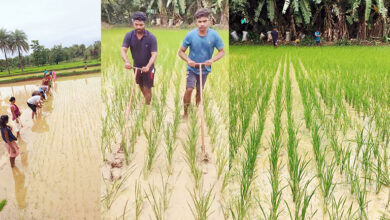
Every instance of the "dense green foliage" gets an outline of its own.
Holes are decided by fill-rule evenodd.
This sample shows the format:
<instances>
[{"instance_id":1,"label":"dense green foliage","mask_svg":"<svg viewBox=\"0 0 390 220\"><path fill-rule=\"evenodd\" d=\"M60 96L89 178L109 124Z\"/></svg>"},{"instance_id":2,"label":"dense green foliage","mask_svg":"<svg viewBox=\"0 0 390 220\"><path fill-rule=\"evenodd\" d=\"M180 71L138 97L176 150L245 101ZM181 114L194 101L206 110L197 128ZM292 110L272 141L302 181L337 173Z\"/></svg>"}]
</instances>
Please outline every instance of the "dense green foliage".
<instances>
[{"instance_id":1,"label":"dense green foliage","mask_svg":"<svg viewBox=\"0 0 390 220\"><path fill-rule=\"evenodd\" d=\"M347 38L357 38L363 40L369 39L375 37L383 39L385 36L389 37L389 28L387 28L390 22L389 15L390 1L386 0L347 0L343 1L335 0L286 0L282 1L270 0L252 1L254 0L232 0L230 3L230 26L231 30L240 31L246 29L253 33L248 36L258 39L260 32L264 33L272 29L272 27L277 27L284 38L286 32L291 32L291 40L295 40L301 34L308 36L313 36L315 31L319 30L324 38L331 41ZM243 26L240 22L244 16L248 21L247 27Z\"/></svg>"}]
</instances>

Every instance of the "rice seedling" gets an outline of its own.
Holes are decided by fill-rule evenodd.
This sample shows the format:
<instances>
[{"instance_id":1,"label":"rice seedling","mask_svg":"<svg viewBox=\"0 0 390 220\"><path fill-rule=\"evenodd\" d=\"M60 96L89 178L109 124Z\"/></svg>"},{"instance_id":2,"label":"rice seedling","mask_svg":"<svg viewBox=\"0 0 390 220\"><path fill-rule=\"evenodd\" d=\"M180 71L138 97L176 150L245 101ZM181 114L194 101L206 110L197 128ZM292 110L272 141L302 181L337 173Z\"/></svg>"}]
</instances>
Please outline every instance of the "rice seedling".
<instances>
[{"instance_id":1,"label":"rice seedling","mask_svg":"<svg viewBox=\"0 0 390 220\"><path fill-rule=\"evenodd\" d=\"M191 209L191 211L193 215L196 220L207 220L210 214L210 209L212 201L213 203L214 197L212 193L213 188L210 189L210 190L206 192L202 192L202 190L201 189L197 190L195 188L193 192L191 192L190 191L193 204L193 206L189 205Z\"/></svg>"},{"instance_id":2,"label":"rice seedling","mask_svg":"<svg viewBox=\"0 0 390 220\"><path fill-rule=\"evenodd\" d=\"M144 133L147 140L148 146L147 145L146 163L146 167L147 171L151 171L153 163L154 160L157 152L157 145L159 137L159 134L158 129L159 125L157 124L157 120L153 120L152 123L151 127L149 131L146 131L146 129L144 129Z\"/></svg>"},{"instance_id":3,"label":"rice seedling","mask_svg":"<svg viewBox=\"0 0 390 220\"><path fill-rule=\"evenodd\" d=\"M170 123L168 123L165 128L164 132L165 144L166 148L165 149L166 157L168 164L168 170L171 174L172 168L172 159L175 148L174 147L174 143L175 143L173 135L172 130L173 125Z\"/></svg>"},{"instance_id":4,"label":"rice seedling","mask_svg":"<svg viewBox=\"0 0 390 220\"><path fill-rule=\"evenodd\" d=\"M126 174L120 179L119 180L115 179L111 184L106 182L104 182L106 187L105 186L106 191L104 195L101 200L102 204L105 209L109 210L112 205L115 201L117 197L124 189L122 187L126 181L130 176L132 172L132 170L128 170Z\"/></svg>"},{"instance_id":5,"label":"rice seedling","mask_svg":"<svg viewBox=\"0 0 390 220\"><path fill-rule=\"evenodd\" d=\"M388 48L383 47L373 48L365 48L353 47L349 48L313 47L301 48L281 47L276 50L274 48L253 46L231 46L229 105L229 169L234 180L231 187L238 199L230 203L230 213L233 219L253 218L256 214L252 208L252 202L250 198L246 202L242 202L245 195L262 191L270 192L269 209L265 209L263 194L258 202L261 210L260 218L269 219L277 216L281 219L295 219L322 218L337 219L376 218L369 215L379 212L374 211L379 204L386 205L383 190L387 190L389 179L387 147L389 146L389 131L390 119L389 112L390 77L387 70L390 66L386 61L389 57ZM258 163L252 171L249 165L243 166L248 160L247 152L256 130L260 138L264 128L271 137L270 148L263 149L270 154L267 162ZM269 184L262 185L255 189L248 187L253 178L263 178L268 168ZM276 178L287 171L288 193L281 193L281 181ZM275 94L274 104L277 108L268 111L268 97ZM272 79L276 75L283 75L284 91L278 94L280 78ZM284 104L285 97L287 120L279 120ZM309 187L305 189L309 173L313 173L313 168L315 176ZM277 140L279 136L283 136L283 127L286 127L286 139ZM374 204L367 202L372 195L376 199ZM312 194L313 187L320 192L319 196ZM287 69L279 68L283 62L287 62ZM286 148L274 146L284 146L282 141L286 140ZM321 210L316 211L317 204L321 204ZM375 188L376 195L368 194ZM288 208L288 213L281 211L284 207ZM367 55L357 56L357 51ZM371 55L373 51L382 57ZM284 203L278 205L279 197ZM253 105L257 111L253 116ZM237 169L239 175L234 174Z\"/></svg>"},{"instance_id":6,"label":"rice seedling","mask_svg":"<svg viewBox=\"0 0 390 220\"><path fill-rule=\"evenodd\" d=\"M152 187L149 183L148 187L149 191L145 192L145 196L149 202L152 207L153 212L155 219L161 220L165 219L165 213L167 210L169 206L172 190L171 192L171 188L169 185L169 176L165 181L161 173L161 183L162 189L159 189L154 186Z\"/></svg>"},{"instance_id":7,"label":"rice seedling","mask_svg":"<svg viewBox=\"0 0 390 220\"><path fill-rule=\"evenodd\" d=\"M340 220L347 219L349 220L354 219L356 218L354 214L352 211L353 204L352 203L346 211L346 198L345 196L341 196L337 201L333 195L331 206L329 218L332 220Z\"/></svg>"},{"instance_id":8,"label":"rice seedling","mask_svg":"<svg viewBox=\"0 0 390 220\"><path fill-rule=\"evenodd\" d=\"M137 180L135 183L135 219L138 220L142 211L143 207L143 198L141 189L141 185Z\"/></svg>"},{"instance_id":9,"label":"rice seedling","mask_svg":"<svg viewBox=\"0 0 390 220\"><path fill-rule=\"evenodd\" d=\"M199 131L197 118L195 110L192 108L190 108L189 111L190 122L189 126L189 130L187 139L185 143L183 143L183 147L185 152L185 158L188 165L191 171L192 176L193 176L196 188L200 186L201 182L202 172L199 167L198 168L196 157L197 159L197 142L199 134Z\"/></svg>"}]
</instances>

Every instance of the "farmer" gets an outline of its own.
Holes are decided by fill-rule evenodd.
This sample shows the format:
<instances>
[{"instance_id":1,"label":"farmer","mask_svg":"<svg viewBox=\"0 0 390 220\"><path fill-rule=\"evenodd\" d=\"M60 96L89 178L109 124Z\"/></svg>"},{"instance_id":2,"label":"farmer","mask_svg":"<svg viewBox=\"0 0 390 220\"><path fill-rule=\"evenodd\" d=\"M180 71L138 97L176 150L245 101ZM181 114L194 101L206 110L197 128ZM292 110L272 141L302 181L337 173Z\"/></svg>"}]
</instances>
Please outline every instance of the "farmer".
<instances>
[{"instance_id":1,"label":"farmer","mask_svg":"<svg viewBox=\"0 0 390 220\"><path fill-rule=\"evenodd\" d=\"M47 75L42 79L42 86L41 86L45 91L47 94L50 94L50 77L51 76Z\"/></svg>"},{"instance_id":2,"label":"farmer","mask_svg":"<svg viewBox=\"0 0 390 220\"><path fill-rule=\"evenodd\" d=\"M184 108L184 113L183 118L187 118L188 114L188 108L190 104L192 92L196 84L196 104L199 105L200 101L200 86L199 67L196 63L205 63L202 67L202 83L203 89L208 75L211 71L211 64L222 58L225 54L223 41L217 32L209 27L210 25L210 11L204 8L198 10L195 14L197 28L188 32L182 44L178 53L183 60L187 62L187 71L186 90L183 98ZM213 57L214 48L218 49L218 53ZM188 57L185 53L188 47L190 48L189 55Z\"/></svg>"},{"instance_id":3,"label":"farmer","mask_svg":"<svg viewBox=\"0 0 390 220\"><path fill-rule=\"evenodd\" d=\"M10 157L11 168L15 166L15 159L17 155L18 157L19 152L19 148L15 141L18 139L13 135L11 127L7 125L9 119L8 115L2 115L0 118L0 128L2 139L4 140L5 144L6 147Z\"/></svg>"},{"instance_id":4,"label":"farmer","mask_svg":"<svg viewBox=\"0 0 390 220\"><path fill-rule=\"evenodd\" d=\"M38 90L35 90L32 94L32 96L40 95L41 96L45 99L46 99L45 91L40 87L38 92Z\"/></svg>"},{"instance_id":5,"label":"farmer","mask_svg":"<svg viewBox=\"0 0 390 220\"><path fill-rule=\"evenodd\" d=\"M278 32L276 27L275 26L271 32L272 39L274 47L277 48L278 44L277 46L278 36Z\"/></svg>"},{"instance_id":6,"label":"farmer","mask_svg":"<svg viewBox=\"0 0 390 220\"><path fill-rule=\"evenodd\" d=\"M35 116L37 115L36 110L37 106L39 108L42 106L41 103L43 99L43 96L39 95L35 95L28 99L27 104L30 107L32 111L32 119L34 119L34 114Z\"/></svg>"},{"instance_id":7,"label":"farmer","mask_svg":"<svg viewBox=\"0 0 390 220\"><path fill-rule=\"evenodd\" d=\"M317 30L315 33L315 37L316 45L321 45L320 38L320 32Z\"/></svg>"},{"instance_id":8,"label":"farmer","mask_svg":"<svg viewBox=\"0 0 390 220\"><path fill-rule=\"evenodd\" d=\"M54 82L56 79L56 74L53 68L52 73L52 77Z\"/></svg>"},{"instance_id":9,"label":"farmer","mask_svg":"<svg viewBox=\"0 0 390 220\"><path fill-rule=\"evenodd\" d=\"M122 44L121 55L125 63L125 69L132 69L133 67L130 63L127 56L127 53L129 46L131 51L132 56L136 75L136 81L139 86L142 93L145 99L145 103L148 105L150 104L152 96L152 88L154 84L154 74L155 72L154 65L157 55L157 41L155 37L152 33L145 29L146 15L142 12L135 12L132 17L134 29L126 34Z\"/></svg>"},{"instance_id":10,"label":"farmer","mask_svg":"<svg viewBox=\"0 0 390 220\"><path fill-rule=\"evenodd\" d=\"M18 107L15 103L15 97L11 97L9 100L11 103L10 108L12 116L12 120L15 121L16 125L17 136L19 137L20 135L20 129L24 126L21 124L20 117L21 113Z\"/></svg>"}]
</instances>

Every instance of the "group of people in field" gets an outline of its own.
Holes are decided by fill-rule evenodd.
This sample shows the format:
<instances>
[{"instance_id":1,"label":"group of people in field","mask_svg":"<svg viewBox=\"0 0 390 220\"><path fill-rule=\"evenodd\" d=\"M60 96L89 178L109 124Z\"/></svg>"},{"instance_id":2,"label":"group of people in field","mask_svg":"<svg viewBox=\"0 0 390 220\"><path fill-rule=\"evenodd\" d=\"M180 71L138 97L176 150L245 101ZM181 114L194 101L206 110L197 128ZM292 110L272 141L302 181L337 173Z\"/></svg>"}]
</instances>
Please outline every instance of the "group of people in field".
<instances>
[{"instance_id":1,"label":"group of people in field","mask_svg":"<svg viewBox=\"0 0 390 220\"><path fill-rule=\"evenodd\" d=\"M278 31L276 27L274 27L271 32L271 36L274 47L277 48L278 46ZM318 29L314 34L315 40L317 46L321 46L321 35ZM296 43L299 43L299 39L296 39Z\"/></svg>"},{"instance_id":2,"label":"group of people in field","mask_svg":"<svg viewBox=\"0 0 390 220\"><path fill-rule=\"evenodd\" d=\"M184 109L184 113L183 118L187 118L188 112L188 108L191 102L191 94L196 87L196 101L197 107L200 103L200 89L204 87L208 76L211 71L211 65L225 55L224 44L217 31L210 28L211 22L210 13L209 9L201 8L195 14L197 28L188 32L181 45L178 52L179 57L187 63L187 71L186 88L183 99ZM134 70L136 81L145 99L145 104L149 105L152 99L152 88L154 84L154 75L156 74L154 66L157 56L157 41L155 36L149 31L145 29L146 15L142 12L135 12L132 17L134 29L126 34L124 38L121 51L121 55L123 59L125 68ZM133 66L129 60L127 54L129 47L133 60ZM207 157L207 153L202 150L203 156ZM217 49L218 52L213 56L214 49ZM200 72L202 72L202 82L200 80ZM186 52L189 47L189 55L187 56ZM200 83L202 83L202 87L200 87Z\"/></svg>"},{"instance_id":3,"label":"group of people in field","mask_svg":"<svg viewBox=\"0 0 390 220\"><path fill-rule=\"evenodd\" d=\"M9 126L9 118L8 114L0 116L0 130L3 141L4 140L10 159L11 167L15 167L15 159L19 153L19 148L16 142L18 137L20 137L20 132L23 127L21 120L21 112L19 108L16 104L16 99L13 95L9 100L10 104L10 108L12 119L14 126ZM42 79L42 84L38 88L38 90L33 91L31 97L27 101L27 105L32 111L32 119L37 118L37 109L42 107L43 101L47 99L47 96L51 96L50 90L56 79L56 75L53 69L49 73L46 69L44 72L44 76ZM16 131L16 137L13 132L13 131Z\"/></svg>"}]
</instances>

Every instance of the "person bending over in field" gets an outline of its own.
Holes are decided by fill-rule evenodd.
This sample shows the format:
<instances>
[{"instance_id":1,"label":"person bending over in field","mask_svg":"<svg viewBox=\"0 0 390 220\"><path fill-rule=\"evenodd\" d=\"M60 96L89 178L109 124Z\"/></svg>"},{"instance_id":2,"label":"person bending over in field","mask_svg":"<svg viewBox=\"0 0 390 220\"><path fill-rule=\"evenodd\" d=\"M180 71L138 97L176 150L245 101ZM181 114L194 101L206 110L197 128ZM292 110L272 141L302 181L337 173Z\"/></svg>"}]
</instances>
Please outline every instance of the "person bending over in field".
<instances>
[{"instance_id":1,"label":"person bending over in field","mask_svg":"<svg viewBox=\"0 0 390 220\"><path fill-rule=\"evenodd\" d=\"M157 41L154 35L150 32L145 29L145 25L146 17L143 12L135 12L132 17L132 20L134 28L132 31L127 33L124 38L121 51L121 55L125 63L125 69L132 69L133 67L130 63L127 56L127 51L130 46L131 54L133 59L136 76L136 82L139 86L142 93L145 99L145 103L148 105L150 104L152 96L152 88L154 84L154 76L155 72L154 65L157 55Z\"/></svg>"},{"instance_id":2,"label":"person bending over in field","mask_svg":"<svg viewBox=\"0 0 390 220\"><path fill-rule=\"evenodd\" d=\"M39 95L43 97L43 99L46 99L46 96L44 90L40 87L39 91L37 90L32 93L32 97L33 96Z\"/></svg>"},{"instance_id":3,"label":"person bending over in field","mask_svg":"<svg viewBox=\"0 0 390 220\"><path fill-rule=\"evenodd\" d=\"M18 139L13 135L11 127L7 125L9 119L8 115L2 115L0 118L0 128L2 139L4 140L5 144L6 147L9 154L10 159L11 167L14 167L15 165L15 159L17 155L18 157L19 152L19 148L15 141Z\"/></svg>"},{"instance_id":4,"label":"person bending over in field","mask_svg":"<svg viewBox=\"0 0 390 220\"><path fill-rule=\"evenodd\" d=\"M36 108L40 108L43 106L41 105L42 103L43 98L44 100L43 96L39 95L35 95L28 99L27 104L31 109L32 111L32 119L34 119L34 115L35 116L37 115L36 110Z\"/></svg>"},{"instance_id":5,"label":"person bending over in field","mask_svg":"<svg viewBox=\"0 0 390 220\"><path fill-rule=\"evenodd\" d=\"M11 112L12 116L12 120L15 121L16 125L16 130L18 138L20 135L20 131L23 126L20 120L21 113L18 107L15 103L16 101L15 97L12 97L8 100L11 102L10 107Z\"/></svg>"},{"instance_id":6,"label":"person bending over in field","mask_svg":"<svg viewBox=\"0 0 390 220\"><path fill-rule=\"evenodd\" d=\"M43 88L44 89L46 94L50 95L50 77L47 73L46 75L42 80L42 84L41 88Z\"/></svg>"},{"instance_id":7,"label":"person bending over in field","mask_svg":"<svg viewBox=\"0 0 390 220\"><path fill-rule=\"evenodd\" d=\"M203 8L198 10L195 15L197 28L194 29L188 32L179 50L178 54L183 60L187 62L187 69L186 90L183 98L184 108L184 113L183 118L187 118L188 114L188 108L190 104L192 92L196 85L196 104L199 105L200 101L200 86L199 67L198 63L203 63L202 68L202 81L203 89L208 75L211 71L211 64L222 58L225 54L223 41L217 32L209 27L210 25L210 13L208 9ZM214 48L218 49L218 53L213 57ZM187 48L190 48L188 57L186 53Z\"/></svg>"}]
</instances>

